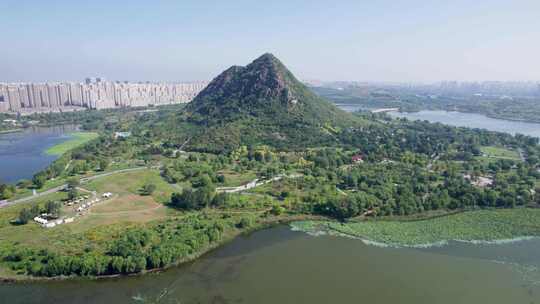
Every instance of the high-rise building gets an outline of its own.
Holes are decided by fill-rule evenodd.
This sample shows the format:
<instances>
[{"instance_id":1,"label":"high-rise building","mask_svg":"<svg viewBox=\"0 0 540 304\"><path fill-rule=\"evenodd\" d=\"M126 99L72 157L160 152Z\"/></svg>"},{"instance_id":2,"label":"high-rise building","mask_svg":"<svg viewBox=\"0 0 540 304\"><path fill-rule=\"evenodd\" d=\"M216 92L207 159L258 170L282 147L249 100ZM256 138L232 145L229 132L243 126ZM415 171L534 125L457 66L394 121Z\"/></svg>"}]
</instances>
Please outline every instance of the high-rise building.
<instances>
[{"instance_id":1,"label":"high-rise building","mask_svg":"<svg viewBox=\"0 0 540 304\"><path fill-rule=\"evenodd\" d=\"M192 83L151 83L107 82L102 78L87 78L84 83L42 83L0 84L0 101L10 105L3 104L1 108L3 112L9 111L14 112L25 111L29 112L36 111L43 111L60 110L68 108L90 108L95 109L157 105L190 102L207 84L206 82Z\"/></svg>"}]
</instances>

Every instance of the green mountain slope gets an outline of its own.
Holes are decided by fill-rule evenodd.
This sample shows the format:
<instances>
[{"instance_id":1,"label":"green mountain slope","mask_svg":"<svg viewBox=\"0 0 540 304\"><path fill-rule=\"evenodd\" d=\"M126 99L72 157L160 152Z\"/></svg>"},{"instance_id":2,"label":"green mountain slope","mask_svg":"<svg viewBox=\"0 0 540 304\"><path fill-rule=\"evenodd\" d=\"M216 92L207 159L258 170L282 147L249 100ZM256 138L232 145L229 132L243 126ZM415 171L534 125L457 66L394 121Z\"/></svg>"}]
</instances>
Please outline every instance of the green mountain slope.
<instances>
[{"instance_id":1,"label":"green mountain slope","mask_svg":"<svg viewBox=\"0 0 540 304\"><path fill-rule=\"evenodd\" d=\"M240 145L267 144L280 148L295 149L335 142L333 134L341 128L350 126L360 123L358 119L338 108L312 92L293 75L277 58L270 54L265 54L245 67L233 66L218 76L187 106L182 117L189 122L201 127L190 141L190 147L199 150L229 150Z\"/></svg>"}]
</instances>

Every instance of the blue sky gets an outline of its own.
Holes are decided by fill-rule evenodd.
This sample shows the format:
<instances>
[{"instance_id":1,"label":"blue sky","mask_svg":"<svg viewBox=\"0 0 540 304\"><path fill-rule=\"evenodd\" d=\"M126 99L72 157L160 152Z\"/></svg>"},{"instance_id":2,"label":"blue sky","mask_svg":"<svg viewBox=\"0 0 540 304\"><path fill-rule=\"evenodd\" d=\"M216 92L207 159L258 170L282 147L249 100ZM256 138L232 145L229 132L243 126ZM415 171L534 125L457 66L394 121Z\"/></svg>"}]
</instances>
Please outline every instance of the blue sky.
<instances>
[{"instance_id":1,"label":"blue sky","mask_svg":"<svg viewBox=\"0 0 540 304\"><path fill-rule=\"evenodd\" d=\"M301 79L377 81L500 80L540 80L540 0L410 1L321 1L317 0L305 1L202 1L108 1L0 0L0 23L2 43L0 49L0 81L80 80L87 76L102 76L112 80L186 81L210 79L224 69L233 64L245 65L264 52L273 52Z\"/></svg>"}]
</instances>

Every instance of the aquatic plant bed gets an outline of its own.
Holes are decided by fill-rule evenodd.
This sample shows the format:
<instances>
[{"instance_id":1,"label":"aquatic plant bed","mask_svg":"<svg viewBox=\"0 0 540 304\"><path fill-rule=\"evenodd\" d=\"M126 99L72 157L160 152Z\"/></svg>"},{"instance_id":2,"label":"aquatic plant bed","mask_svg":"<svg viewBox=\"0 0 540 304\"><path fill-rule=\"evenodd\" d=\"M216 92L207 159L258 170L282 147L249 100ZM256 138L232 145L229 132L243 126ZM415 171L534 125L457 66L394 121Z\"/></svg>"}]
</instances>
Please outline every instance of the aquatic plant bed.
<instances>
[{"instance_id":1,"label":"aquatic plant bed","mask_svg":"<svg viewBox=\"0 0 540 304\"><path fill-rule=\"evenodd\" d=\"M75 133L70 133L71 139L53 146L46 150L46 154L51 155L61 155L68 151L84 144L98 137L98 134L94 132L73 132Z\"/></svg>"},{"instance_id":2,"label":"aquatic plant bed","mask_svg":"<svg viewBox=\"0 0 540 304\"><path fill-rule=\"evenodd\" d=\"M327 233L353 237L376 243L393 246L420 247L446 243L452 240L458 241L485 242L508 241L521 238L540 236L540 209L526 209L521 209L471 211L447 216L424 220L403 222L397 221L377 221L373 220L358 222L341 223L326 221L321 222L311 221L296 222L291 224L293 229L313 234Z\"/></svg>"}]
</instances>

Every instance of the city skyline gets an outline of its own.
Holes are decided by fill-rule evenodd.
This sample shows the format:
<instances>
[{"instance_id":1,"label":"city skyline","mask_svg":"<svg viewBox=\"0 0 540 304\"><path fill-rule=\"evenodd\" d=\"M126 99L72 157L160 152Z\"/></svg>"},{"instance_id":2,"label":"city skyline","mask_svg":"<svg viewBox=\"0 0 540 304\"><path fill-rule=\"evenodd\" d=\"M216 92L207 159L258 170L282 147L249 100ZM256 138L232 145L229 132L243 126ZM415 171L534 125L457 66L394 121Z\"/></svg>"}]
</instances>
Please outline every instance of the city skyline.
<instances>
[{"instance_id":1,"label":"city skyline","mask_svg":"<svg viewBox=\"0 0 540 304\"><path fill-rule=\"evenodd\" d=\"M50 82L0 83L0 113L5 112L32 113L37 112L66 111L82 109L100 109L126 107L132 107L186 103L192 100L206 86L208 82L173 83L154 83L146 82L142 83L120 82L107 81L101 78L86 78L84 82Z\"/></svg>"},{"instance_id":2,"label":"city skyline","mask_svg":"<svg viewBox=\"0 0 540 304\"><path fill-rule=\"evenodd\" d=\"M3 29L4 47L0 49L0 82L39 82L81 79L87 75L103 75L109 79L134 81L140 79L163 82L180 82L210 79L222 70L236 63L244 63L265 52L273 53L287 63L289 68L302 79L402 82L433 82L445 80L472 81L494 80L507 81L539 81L540 49L537 33L540 23L537 13L540 9L540 3L534 0L448 1L343 1L330 5L325 1L275 1L271 3L255 3L245 0L230 3L191 1L116 1L112 3L101 0L74 4L68 0L45 1L24 1L4 0L0 5L0 23Z\"/></svg>"}]
</instances>

